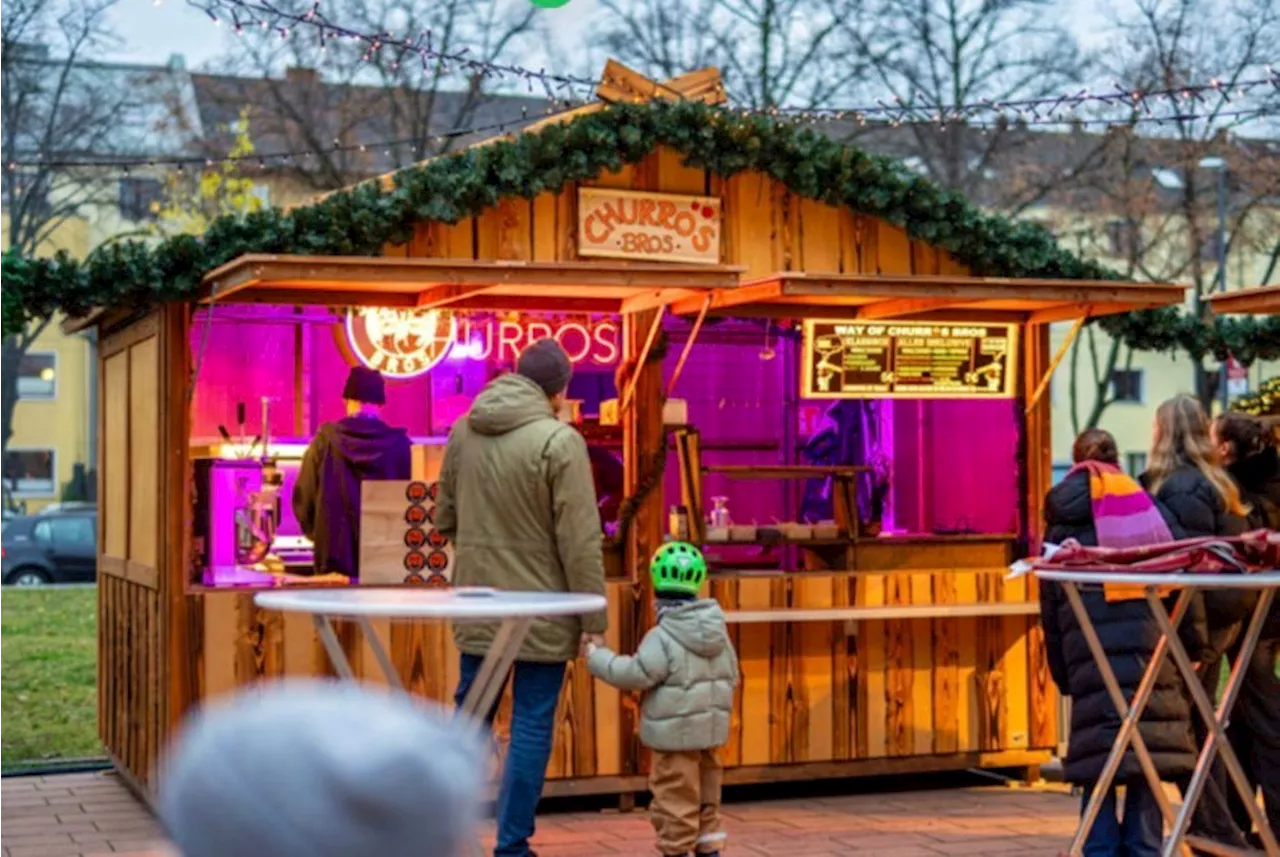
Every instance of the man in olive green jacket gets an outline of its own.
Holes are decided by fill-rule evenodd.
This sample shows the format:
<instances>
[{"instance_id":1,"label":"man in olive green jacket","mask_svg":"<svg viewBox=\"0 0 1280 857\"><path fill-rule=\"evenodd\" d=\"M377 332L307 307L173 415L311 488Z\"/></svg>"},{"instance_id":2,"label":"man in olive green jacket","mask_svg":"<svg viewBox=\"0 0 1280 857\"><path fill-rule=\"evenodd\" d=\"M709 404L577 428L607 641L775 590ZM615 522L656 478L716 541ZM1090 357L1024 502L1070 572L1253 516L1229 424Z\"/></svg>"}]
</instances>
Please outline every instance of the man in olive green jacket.
<instances>
[{"instance_id":1,"label":"man in olive green jacket","mask_svg":"<svg viewBox=\"0 0 1280 857\"><path fill-rule=\"evenodd\" d=\"M587 446L578 431L557 418L572 372L567 354L553 339L542 339L529 346L520 356L516 373L495 378L476 398L468 415L453 425L440 474L435 526L455 544L454 583L460 586L485 586L518 591L604 593L602 533ZM584 637L600 641L608 618L601 614L536 621L519 655L514 671L511 735L498 801L496 857L527 857L552 744L555 712L567 662L577 656ZM456 700L462 702L495 635L496 624L454 624L454 639L463 656Z\"/></svg>"}]
</instances>

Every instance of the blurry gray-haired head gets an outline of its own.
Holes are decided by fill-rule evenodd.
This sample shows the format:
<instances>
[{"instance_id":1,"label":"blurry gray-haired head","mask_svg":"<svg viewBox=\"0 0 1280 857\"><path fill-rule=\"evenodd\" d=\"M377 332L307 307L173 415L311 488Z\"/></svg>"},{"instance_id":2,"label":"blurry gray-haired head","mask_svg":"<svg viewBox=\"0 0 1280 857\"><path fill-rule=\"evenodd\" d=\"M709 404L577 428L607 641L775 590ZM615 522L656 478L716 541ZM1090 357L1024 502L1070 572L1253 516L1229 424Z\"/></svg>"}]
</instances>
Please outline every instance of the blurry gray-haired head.
<instances>
[{"instance_id":1,"label":"blurry gray-haired head","mask_svg":"<svg viewBox=\"0 0 1280 857\"><path fill-rule=\"evenodd\" d=\"M405 697L349 683L298 681L267 687L206 708L193 717L179 737L160 784L160 815L168 834L184 857L452 857L475 831L485 761L475 732L438 709L430 709Z\"/></svg>"}]
</instances>

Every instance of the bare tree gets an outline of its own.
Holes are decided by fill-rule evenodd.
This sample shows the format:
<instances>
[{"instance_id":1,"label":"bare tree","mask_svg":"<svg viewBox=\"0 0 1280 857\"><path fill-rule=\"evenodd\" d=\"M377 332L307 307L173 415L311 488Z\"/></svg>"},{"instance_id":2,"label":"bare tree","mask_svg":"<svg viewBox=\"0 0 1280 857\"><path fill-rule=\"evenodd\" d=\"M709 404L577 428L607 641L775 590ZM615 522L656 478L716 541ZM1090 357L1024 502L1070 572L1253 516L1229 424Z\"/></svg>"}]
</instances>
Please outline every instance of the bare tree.
<instances>
[{"instance_id":1,"label":"bare tree","mask_svg":"<svg viewBox=\"0 0 1280 857\"><path fill-rule=\"evenodd\" d=\"M1092 167L1096 153L1090 148L1055 140L1017 120L995 122L993 114L959 115L951 108L985 102L1000 104L1052 97L1081 86L1090 66L1067 27L1054 18L1054 3L1046 0L873 0L865 15L843 19L840 32L851 53L865 58L872 71L869 88L883 105L909 109L909 116L934 120L908 122L891 135L893 153L910 159L919 171L945 187L960 191L986 204L1016 215ZM1023 118L1032 121L1049 118L1047 108L1024 109Z\"/></svg>"},{"instance_id":2,"label":"bare tree","mask_svg":"<svg viewBox=\"0 0 1280 857\"><path fill-rule=\"evenodd\" d=\"M856 17L864 0L691 0L600 0L601 11L588 34L595 45L629 66L656 77L669 78L696 68L719 66L733 102L762 110L780 106L809 107L828 105L845 95L867 70L865 64L842 49L837 36L845 17Z\"/></svg>"},{"instance_id":3,"label":"bare tree","mask_svg":"<svg viewBox=\"0 0 1280 857\"><path fill-rule=\"evenodd\" d=\"M256 148L263 152L307 152L302 156L272 163L315 191L332 190L373 174L396 169L447 150L472 137L458 132L479 126L517 125L522 118L540 116L559 92L521 90L521 98L495 97L494 92L515 87L516 80L484 70L515 52L531 34L534 6L509 0L421 0L407 4L385 0L348 0L326 10L329 19L353 31L425 38L434 54L464 57L463 61L427 59L402 49L371 50L358 40L344 39L320 27L294 25L283 38L268 16L256 21L233 21L239 36L230 52L216 64L222 75L196 75L197 96L214 127L228 126L244 104L254 105L250 119ZM207 141L212 151L226 151L228 140L216 135Z\"/></svg>"},{"instance_id":4,"label":"bare tree","mask_svg":"<svg viewBox=\"0 0 1280 857\"><path fill-rule=\"evenodd\" d=\"M5 5L0 52L0 86L2 90L3 204L7 219L3 236L6 252L26 257L56 250L56 234L69 220L81 216L84 209L114 195L114 183L100 170L66 166L80 158L109 155L118 149L121 118L129 115L134 91L119 85L119 78L102 72L95 59L113 39L104 19L114 0L15 0ZM6 451L12 434L20 370L24 355L50 323L50 318L29 323L21 333L3 337L0 371L0 433Z\"/></svg>"},{"instance_id":5,"label":"bare tree","mask_svg":"<svg viewBox=\"0 0 1280 857\"><path fill-rule=\"evenodd\" d=\"M1193 322L1207 322L1206 297L1234 264L1238 277L1250 278L1249 261L1259 259L1258 282L1266 282L1274 274L1280 219L1273 204L1280 194L1280 159L1272 143L1235 134L1240 130L1266 131L1270 126L1262 119L1237 129L1241 111L1280 112L1280 95L1271 84L1240 90L1241 82L1260 78L1265 63L1280 54L1280 11L1268 0L1232 0L1225 4L1202 0L1137 0L1131 12L1120 19L1120 41L1105 55L1134 58L1109 69L1126 89L1175 90L1216 77L1228 98L1215 93L1168 99L1154 109L1175 117L1141 138L1128 128L1110 134L1102 164L1081 182L1076 207L1108 218L1091 249L1124 260L1123 272L1134 278L1191 284L1187 312ZM1092 360L1092 398L1083 421L1078 420L1083 404L1073 378L1071 400L1073 423L1077 429L1095 427L1115 394L1110 383L1115 370L1132 361L1132 350L1115 337L1106 342L1090 328L1086 340ZM1194 366L1193 388L1206 406L1215 393L1219 374L1205 371L1206 352L1198 348L1186 350ZM1222 196L1223 241L1218 245L1219 192Z\"/></svg>"}]
</instances>

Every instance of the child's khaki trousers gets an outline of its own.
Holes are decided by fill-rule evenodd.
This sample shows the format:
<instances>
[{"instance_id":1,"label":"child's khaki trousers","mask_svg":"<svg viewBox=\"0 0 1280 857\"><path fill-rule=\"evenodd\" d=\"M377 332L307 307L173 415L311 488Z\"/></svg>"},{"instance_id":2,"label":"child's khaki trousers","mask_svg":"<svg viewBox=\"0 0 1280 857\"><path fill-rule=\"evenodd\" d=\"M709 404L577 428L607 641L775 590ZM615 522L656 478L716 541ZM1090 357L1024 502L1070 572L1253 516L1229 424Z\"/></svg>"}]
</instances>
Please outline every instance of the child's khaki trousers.
<instances>
[{"instance_id":1,"label":"child's khaki trousers","mask_svg":"<svg viewBox=\"0 0 1280 857\"><path fill-rule=\"evenodd\" d=\"M726 838L720 819L722 777L723 771L716 749L685 752L653 752L649 783L651 793L650 818L656 832L658 851L670 857L696 852L703 854L720 851Z\"/></svg>"}]
</instances>

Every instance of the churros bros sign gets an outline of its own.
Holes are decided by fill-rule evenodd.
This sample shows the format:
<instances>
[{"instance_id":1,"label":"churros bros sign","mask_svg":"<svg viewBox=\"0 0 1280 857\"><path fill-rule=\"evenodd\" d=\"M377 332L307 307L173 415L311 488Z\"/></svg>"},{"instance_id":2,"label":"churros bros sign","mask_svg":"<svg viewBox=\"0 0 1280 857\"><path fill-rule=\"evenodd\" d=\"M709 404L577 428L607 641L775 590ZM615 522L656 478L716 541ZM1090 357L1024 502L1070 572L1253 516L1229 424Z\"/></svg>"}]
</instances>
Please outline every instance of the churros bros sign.
<instances>
[{"instance_id":1,"label":"churros bros sign","mask_svg":"<svg viewBox=\"0 0 1280 857\"><path fill-rule=\"evenodd\" d=\"M602 257L652 261L666 261L702 264L719 264L722 221L721 201L715 197L687 196L596 188L581 188L578 200L578 254L584 257Z\"/></svg>"}]
</instances>

